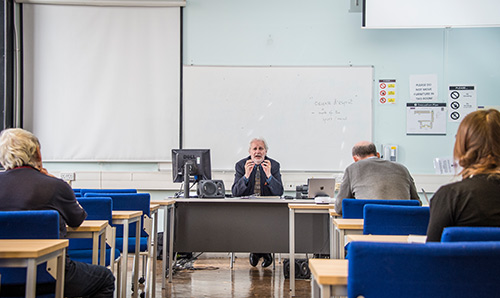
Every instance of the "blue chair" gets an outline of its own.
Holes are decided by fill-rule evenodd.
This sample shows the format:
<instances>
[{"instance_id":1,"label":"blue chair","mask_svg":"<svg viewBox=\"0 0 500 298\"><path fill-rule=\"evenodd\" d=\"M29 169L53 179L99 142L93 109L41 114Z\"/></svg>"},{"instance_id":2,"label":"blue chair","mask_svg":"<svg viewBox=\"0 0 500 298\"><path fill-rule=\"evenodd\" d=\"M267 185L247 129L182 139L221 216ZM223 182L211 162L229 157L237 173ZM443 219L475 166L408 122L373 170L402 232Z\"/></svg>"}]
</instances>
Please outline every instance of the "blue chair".
<instances>
[{"instance_id":1,"label":"blue chair","mask_svg":"<svg viewBox=\"0 0 500 298\"><path fill-rule=\"evenodd\" d=\"M35 210L31 211L0 211L0 239L59 239L59 213L54 210ZM26 268L0 268L2 295L9 295L9 290L20 285L24 288L26 280ZM37 268L37 297L53 297L55 292L55 280L46 270L46 264L40 264ZM25 293L17 293L23 296Z\"/></svg>"},{"instance_id":2,"label":"blue chair","mask_svg":"<svg viewBox=\"0 0 500 298\"><path fill-rule=\"evenodd\" d=\"M86 193L95 193L99 194L106 193L137 193L137 190L135 189L80 189L79 192L80 192L82 197L84 197Z\"/></svg>"},{"instance_id":3,"label":"blue chair","mask_svg":"<svg viewBox=\"0 0 500 298\"><path fill-rule=\"evenodd\" d=\"M500 241L500 227L446 227L443 231L441 239L441 242L449 242L484 241Z\"/></svg>"},{"instance_id":4,"label":"blue chair","mask_svg":"<svg viewBox=\"0 0 500 298\"><path fill-rule=\"evenodd\" d=\"M391 205L420 206L420 202L416 200L393 200L371 199L342 199L342 218L363 218L363 209L364 205L369 204Z\"/></svg>"},{"instance_id":5,"label":"blue chair","mask_svg":"<svg viewBox=\"0 0 500 298\"><path fill-rule=\"evenodd\" d=\"M376 205L368 204L364 206L364 219L363 234L386 235L408 235L412 234L417 235L426 235L430 214L429 207L413 206L404 206Z\"/></svg>"},{"instance_id":6,"label":"blue chair","mask_svg":"<svg viewBox=\"0 0 500 298\"><path fill-rule=\"evenodd\" d=\"M87 211L87 220L107 220L109 223L109 228L111 229L107 234L111 235L107 241L109 247L106 247L106 266L110 266L111 271L114 272L114 264L118 262L120 258L120 252L115 246L116 228L111 226L112 222L112 199L109 197L84 197L82 198L78 198L78 201L82 207ZM92 263L92 250L93 246L92 239L70 239L68 254L72 260L88 263ZM100 254L99 256L99 264L100 262ZM114 260L113 264L110 260Z\"/></svg>"},{"instance_id":7,"label":"blue chair","mask_svg":"<svg viewBox=\"0 0 500 298\"><path fill-rule=\"evenodd\" d=\"M433 297L497 297L500 290L500 275L498 271L500 267L500 242L441 243L414 244L398 243L352 242L350 248L349 257L347 287L348 297L368 297L372 298L383 297L401 297L410 298Z\"/></svg>"},{"instance_id":8,"label":"blue chair","mask_svg":"<svg viewBox=\"0 0 500 298\"><path fill-rule=\"evenodd\" d=\"M139 249L140 253L143 257L142 265L143 271L143 276L146 275L151 274L149 269L153 266L146 264L153 262L151 254L152 247L151 244L152 229L147 227L151 227L150 206L150 193L86 193L85 197L89 198L94 197L104 196L112 198L113 202L113 210L123 210L128 211L135 210L142 211L141 224L142 229L139 241L140 245ZM128 253L135 253L136 223L132 223L129 228ZM123 227L119 225L116 231L116 246L123 254L123 241L128 241L123 238ZM133 273L138 272L137 268L133 268ZM149 291L149 287L146 287L145 291ZM126 261L124 261L123 267L125 268ZM143 278L140 282L144 282ZM151 280L154 277L150 277Z\"/></svg>"}]
</instances>

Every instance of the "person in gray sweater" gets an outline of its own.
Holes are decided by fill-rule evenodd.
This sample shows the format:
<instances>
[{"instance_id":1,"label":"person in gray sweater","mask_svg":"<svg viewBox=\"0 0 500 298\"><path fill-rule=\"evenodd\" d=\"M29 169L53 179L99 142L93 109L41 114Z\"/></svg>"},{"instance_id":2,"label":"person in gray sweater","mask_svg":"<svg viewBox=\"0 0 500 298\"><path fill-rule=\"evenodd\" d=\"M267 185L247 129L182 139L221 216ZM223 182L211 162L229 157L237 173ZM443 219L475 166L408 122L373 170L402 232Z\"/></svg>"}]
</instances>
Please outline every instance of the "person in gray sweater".
<instances>
[{"instance_id":1,"label":"person in gray sweater","mask_svg":"<svg viewBox=\"0 0 500 298\"><path fill-rule=\"evenodd\" d=\"M382 159L377 151L373 143L366 141L362 141L354 145L352 151L352 155L355 162L347 167L338 193L335 202L335 210L338 214L342 214L342 200L346 198L365 199L412 199L421 201L417 193L413 178L406 167L398 163Z\"/></svg>"}]
</instances>

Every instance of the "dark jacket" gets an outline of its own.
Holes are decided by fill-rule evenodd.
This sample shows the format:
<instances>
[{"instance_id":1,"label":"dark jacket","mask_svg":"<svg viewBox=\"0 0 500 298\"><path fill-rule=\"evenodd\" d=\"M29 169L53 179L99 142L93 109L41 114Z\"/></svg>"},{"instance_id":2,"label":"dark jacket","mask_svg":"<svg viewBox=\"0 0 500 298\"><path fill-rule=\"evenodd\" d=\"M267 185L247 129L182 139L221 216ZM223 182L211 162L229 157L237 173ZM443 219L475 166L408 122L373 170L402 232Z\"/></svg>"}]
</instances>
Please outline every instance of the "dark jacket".
<instances>
[{"instance_id":1,"label":"dark jacket","mask_svg":"<svg viewBox=\"0 0 500 298\"><path fill-rule=\"evenodd\" d=\"M232 193L234 197L249 196L254 193L256 169L254 169L247 181L244 176L245 172L245 162L251 158L249 156L237 162L235 166L235 178L232 187ZM263 169L259 165L258 169L260 170L262 179L261 180L261 196L281 196L284 191L281 178L280 168L280 164L276 161L266 156L265 159L271 161L271 178L269 182L267 180Z\"/></svg>"}]
</instances>

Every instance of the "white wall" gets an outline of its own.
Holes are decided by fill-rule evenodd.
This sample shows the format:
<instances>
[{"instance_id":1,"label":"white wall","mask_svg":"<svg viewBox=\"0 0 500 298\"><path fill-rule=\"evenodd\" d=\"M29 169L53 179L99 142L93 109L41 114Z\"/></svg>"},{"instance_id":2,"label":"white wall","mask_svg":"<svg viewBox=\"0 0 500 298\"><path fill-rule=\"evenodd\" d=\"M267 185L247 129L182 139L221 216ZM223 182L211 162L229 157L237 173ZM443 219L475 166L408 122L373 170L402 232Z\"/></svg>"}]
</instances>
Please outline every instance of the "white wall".
<instances>
[{"instance_id":1,"label":"white wall","mask_svg":"<svg viewBox=\"0 0 500 298\"><path fill-rule=\"evenodd\" d=\"M406 103L409 97L409 76L415 74L436 74L438 78L439 102L446 102L446 87L450 84L473 84L477 86L478 105L500 105L497 90L500 80L500 28L446 29L361 29L361 13L349 13L349 0L316 0L312 1L282 0L235 1L231 0L189 0L184 9L184 64L207 65L374 65L375 80L386 78L397 78L397 103L389 106L373 105L373 140L377 145L390 143L399 145L399 161L407 166L418 182L419 175L434 181L433 157L451 156L457 124L447 123L447 136L406 136ZM157 164L116 163L69 163L65 164L46 164L55 171L126 172L149 172L153 175L160 175ZM304 173L294 182L304 184L309 173ZM313 146L306 146L303 154L314 154ZM446 183L450 178L444 177L437 183ZM282 164L283 173L286 178L287 166ZM242 144L227 144L227 146L239 146ZM130 183L119 184L125 187ZM171 181L167 174L164 178Z\"/></svg>"}]
</instances>

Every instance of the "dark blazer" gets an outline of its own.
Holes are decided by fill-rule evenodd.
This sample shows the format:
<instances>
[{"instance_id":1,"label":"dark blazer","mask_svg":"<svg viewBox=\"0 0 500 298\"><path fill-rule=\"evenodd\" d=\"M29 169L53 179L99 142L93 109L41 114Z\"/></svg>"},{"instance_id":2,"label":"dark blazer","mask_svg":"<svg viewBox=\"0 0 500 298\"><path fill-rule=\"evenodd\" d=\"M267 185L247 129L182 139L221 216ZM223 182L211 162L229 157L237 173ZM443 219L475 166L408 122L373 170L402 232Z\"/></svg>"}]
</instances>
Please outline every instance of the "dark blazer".
<instances>
[{"instance_id":1,"label":"dark blazer","mask_svg":"<svg viewBox=\"0 0 500 298\"><path fill-rule=\"evenodd\" d=\"M235 166L235 178L232 187L232 193L234 197L249 196L254 194L254 190L256 170L254 169L250 175L248 181L245 181L245 162L251 158L249 156L237 162ZM261 196L282 196L284 191L281 177L280 168L280 164L276 161L266 156L265 159L271 161L271 179L268 184L263 168L259 166L259 169L261 173Z\"/></svg>"}]
</instances>

